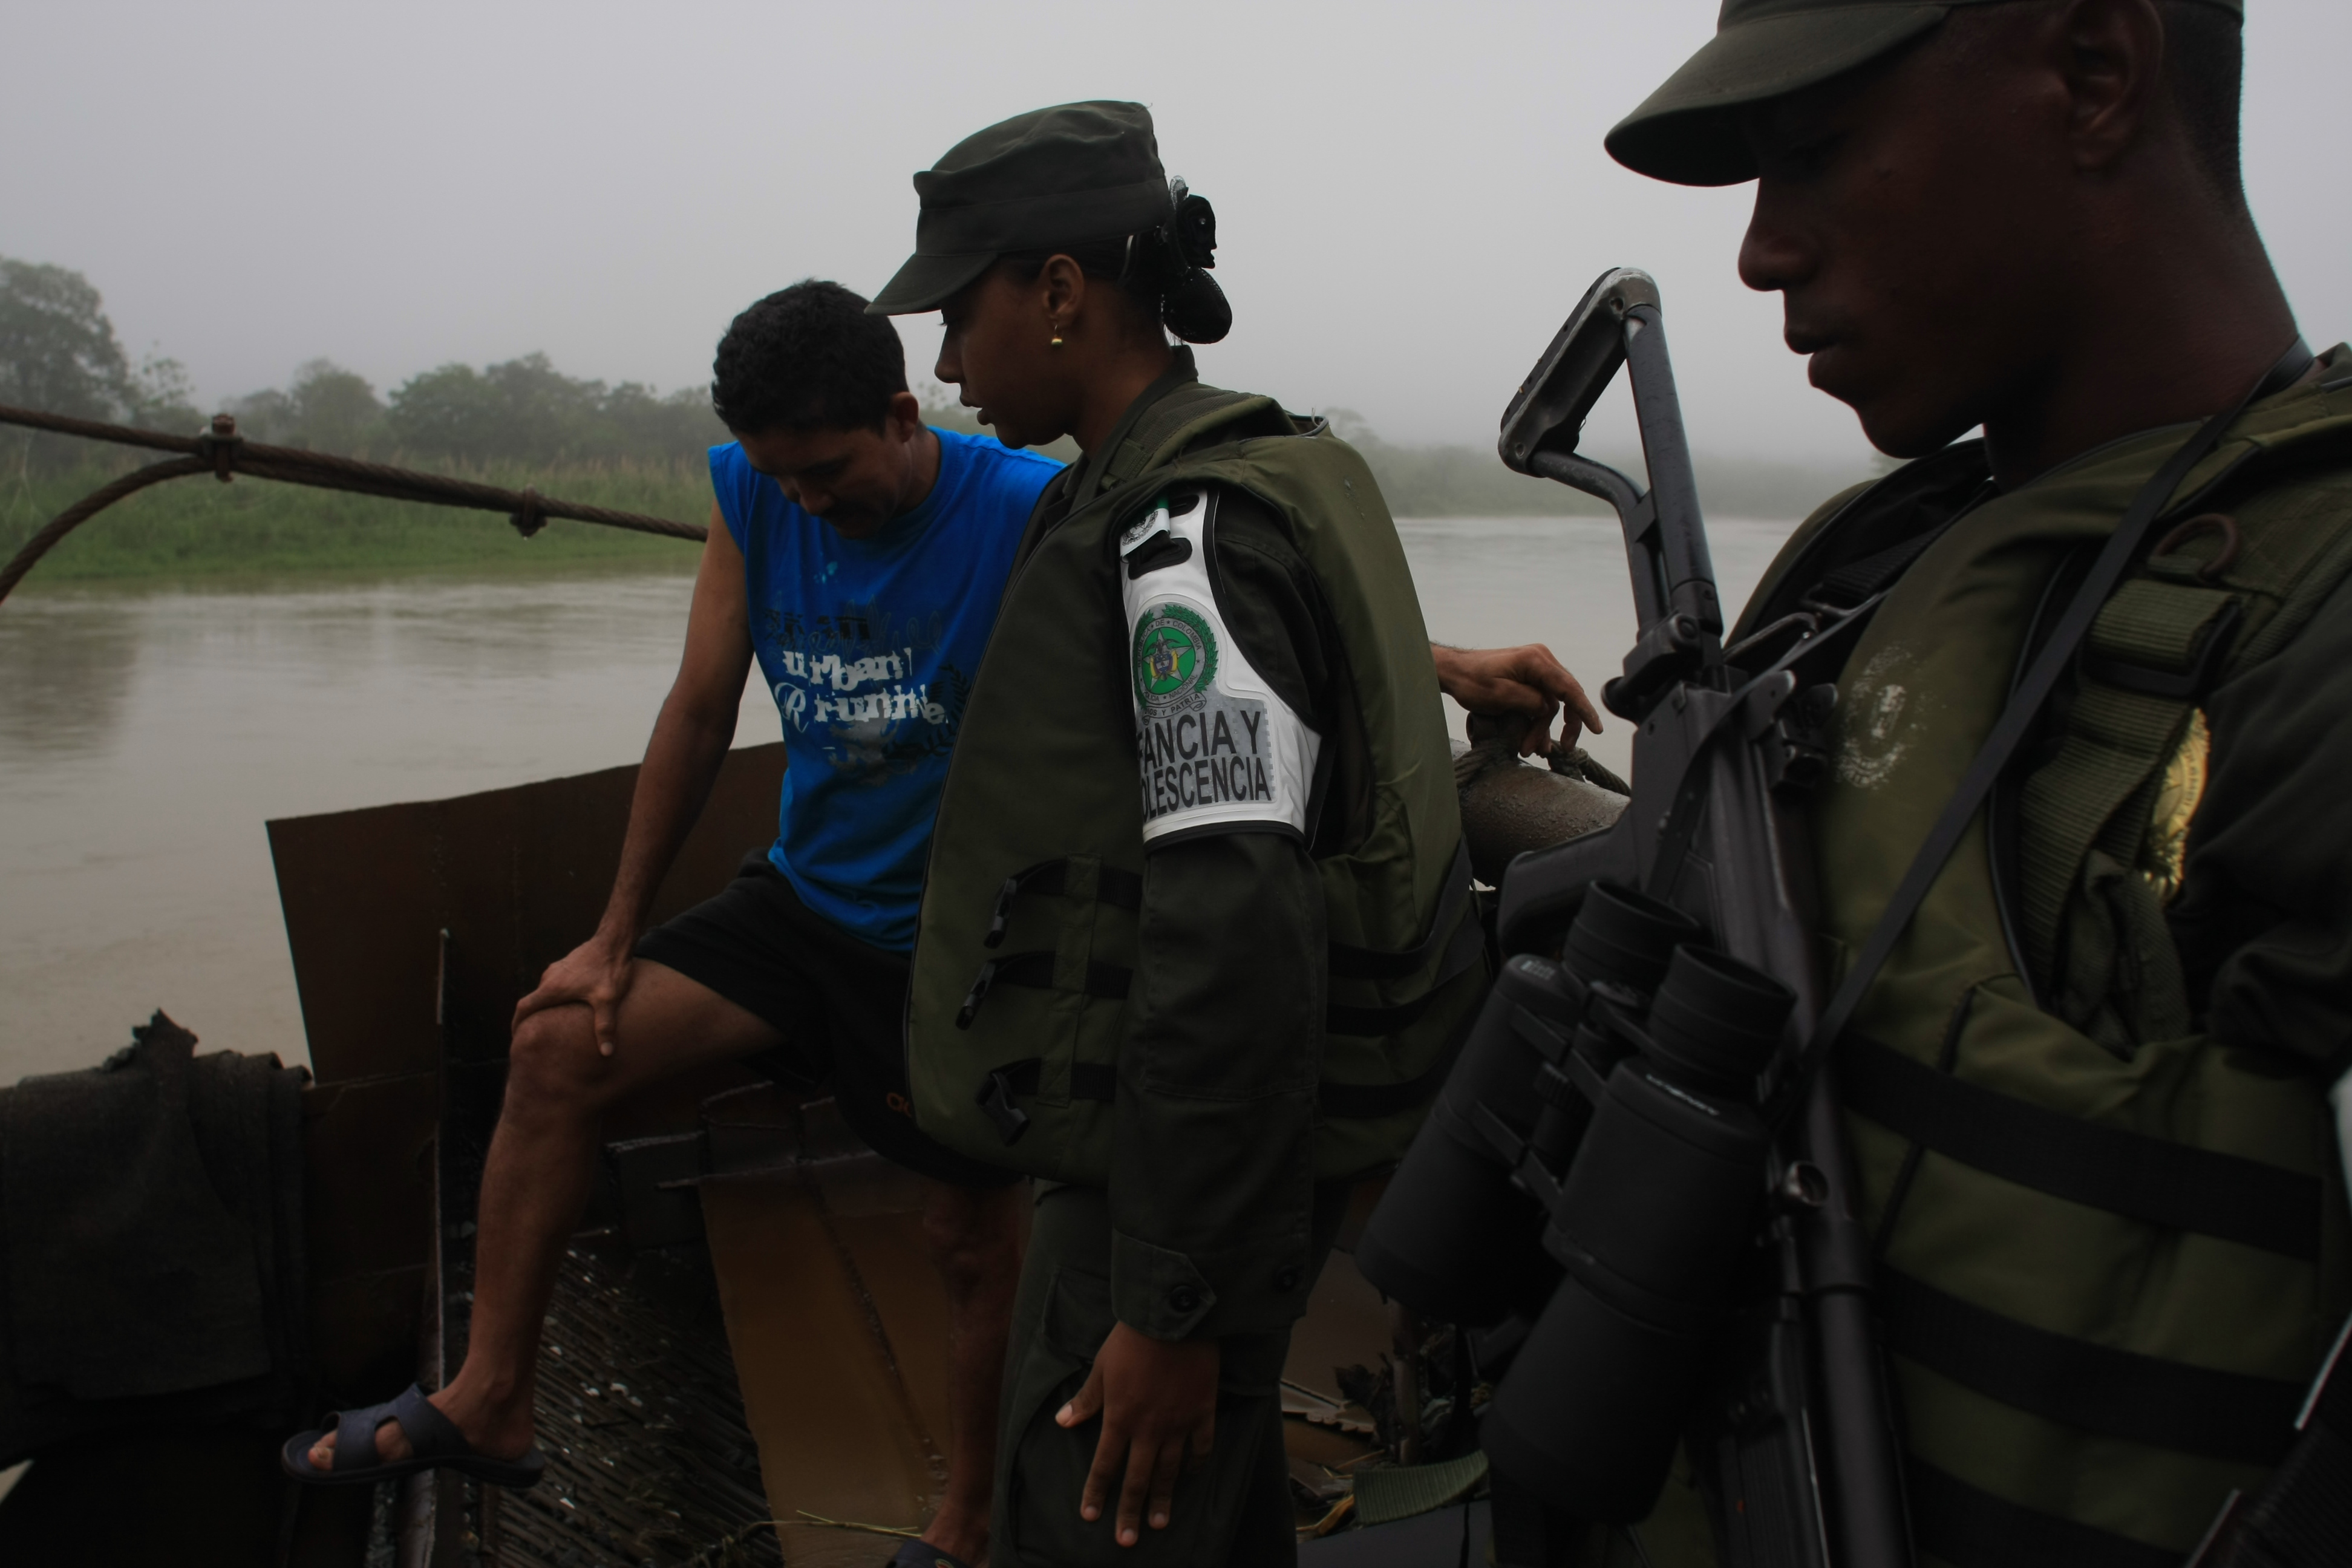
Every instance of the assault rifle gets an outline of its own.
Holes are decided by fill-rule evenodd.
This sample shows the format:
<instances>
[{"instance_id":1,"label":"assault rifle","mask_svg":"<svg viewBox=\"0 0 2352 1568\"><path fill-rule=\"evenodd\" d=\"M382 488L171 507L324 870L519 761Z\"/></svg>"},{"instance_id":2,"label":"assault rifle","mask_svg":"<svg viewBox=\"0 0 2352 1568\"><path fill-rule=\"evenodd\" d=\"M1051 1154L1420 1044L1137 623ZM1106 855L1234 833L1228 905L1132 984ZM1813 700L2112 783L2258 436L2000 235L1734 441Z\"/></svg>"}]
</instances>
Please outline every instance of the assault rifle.
<instances>
[{"instance_id":1,"label":"assault rifle","mask_svg":"<svg viewBox=\"0 0 2352 1568\"><path fill-rule=\"evenodd\" d=\"M1847 612L1809 610L1774 621L1728 649L1654 284L1643 272L1617 268L1596 280L1509 405L1499 447L1506 465L1609 500L1622 522L1641 633L1602 700L1635 727L1631 801L1614 826L1515 860L1499 888L1497 931L1508 963L1432 1116L1368 1229L1357 1260L1376 1285L1425 1313L1525 1334L1481 1432L1496 1472L1498 1562L1552 1562L1569 1523L1633 1525L1655 1505L1676 1442L1693 1453L1727 1563L1905 1568L1912 1559L1895 1436L1871 1305L1872 1264L1829 1064L1810 1050L1823 1005L1800 802L1823 771L1835 673L1874 599ZM1651 488L1577 453L1584 420L1622 367L1628 373ZM1507 1515L1538 1503L1552 1527L1516 1532Z\"/></svg>"}]
</instances>

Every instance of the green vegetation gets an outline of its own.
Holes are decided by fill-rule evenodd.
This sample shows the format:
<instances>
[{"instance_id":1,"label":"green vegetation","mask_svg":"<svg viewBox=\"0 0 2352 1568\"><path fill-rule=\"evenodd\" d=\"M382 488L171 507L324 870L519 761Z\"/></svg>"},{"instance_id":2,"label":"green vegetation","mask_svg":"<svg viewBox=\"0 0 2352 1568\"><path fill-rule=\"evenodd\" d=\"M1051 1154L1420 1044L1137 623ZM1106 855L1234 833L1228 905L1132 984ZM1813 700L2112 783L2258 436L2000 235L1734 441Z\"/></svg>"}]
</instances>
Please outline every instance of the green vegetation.
<instances>
[{"instance_id":1,"label":"green vegetation","mask_svg":"<svg viewBox=\"0 0 2352 1568\"><path fill-rule=\"evenodd\" d=\"M526 542L498 516L240 479L226 487L202 476L173 480L120 503L86 523L47 557L19 591L92 580L417 570L524 571L602 563L691 570L696 551L682 542L557 521ZM1488 451L1467 447L1410 447L1389 445L1359 424L1345 433L1362 449L1396 515L1416 518L1605 514L1601 503L1557 485L1512 474ZM454 462L386 454L386 459L576 501L698 523L711 511L707 467L698 450L690 456L593 460ZM1792 520L1870 472L1703 458L1698 465L1703 500L1715 516ZM79 466L0 469L0 559L5 559L56 512L142 458L84 446ZM967 409L932 408L933 423L971 429Z\"/></svg>"},{"instance_id":2,"label":"green vegetation","mask_svg":"<svg viewBox=\"0 0 2352 1568\"><path fill-rule=\"evenodd\" d=\"M255 441L356 455L593 505L700 523L711 511L704 448L727 437L700 386L670 392L565 376L541 353L480 368L449 363L411 377L381 399L367 380L322 359L301 365L288 385L226 400L243 433ZM173 480L121 502L85 523L41 562L25 587L110 579L163 579L439 569L539 571L574 563L691 570L696 552L684 542L561 521L525 542L497 515L354 496L244 478L226 486L199 476ZM93 286L68 269L0 258L0 402L190 434L205 422L184 369L167 358L130 364ZM1391 445L1348 409L1328 411L1337 432L1360 447L1398 517L1605 514L1603 504L1555 484L1509 473L1487 447ZM157 456L0 426L0 561L82 494ZM1868 471L1699 458L1701 499L1715 515L1794 519ZM926 384L927 418L968 433L980 428L945 389ZM1077 455L1066 439L1046 449L1066 462ZM1602 455L1639 476L1639 460Z\"/></svg>"},{"instance_id":3,"label":"green vegetation","mask_svg":"<svg viewBox=\"0 0 2352 1568\"><path fill-rule=\"evenodd\" d=\"M711 507L704 448L727 437L699 387L661 395L636 383L615 385L562 375L541 353L481 368L452 363L413 376L381 400L366 379L321 359L302 365L288 385L226 400L242 433L258 442L354 455L613 509L699 523ZM344 494L245 478L225 485L199 477L175 479L133 496L89 520L43 560L26 587L88 580L390 571L427 568L541 570L571 563L608 563L691 570L696 551L685 542L558 520L525 542L497 515ZM205 423L184 368L167 359L130 365L95 287L66 268L0 258L0 402L185 434ZM0 560L83 494L158 455L0 426Z\"/></svg>"},{"instance_id":4,"label":"green vegetation","mask_svg":"<svg viewBox=\"0 0 2352 1568\"><path fill-rule=\"evenodd\" d=\"M499 514L415 504L241 478L226 485L197 476L173 479L120 502L83 524L43 559L17 593L92 580L394 572L436 568L490 572L607 563L690 572L698 556L691 542L565 521L553 521L525 541ZM711 505L707 467L698 458L553 467L436 465L442 469L515 489L530 484L551 497L687 521L707 521ZM0 560L7 557L47 520L136 460L0 480Z\"/></svg>"},{"instance_id":5,"label":"green vegetation","mask_svg":"<svg viewBox=\"0 0 2352 1568\"><path fill-rule=\"evenodd\" d=\"M1549 480L1532 479L1505 468L1492 447L1393 445L1384 440L1351 410L1326 410L1335 430L1362 452L1395 516L1411 518L1611 515L1606 503ZM1694 457L1702 504L1711 516L1769 520L1801 519L1835 492L1883 472L1892 465L1838 467L1700 455ZM1638 453L1601 451L1595 458L1641 479L1645 474Z\"/></svg>"}]
</instances>

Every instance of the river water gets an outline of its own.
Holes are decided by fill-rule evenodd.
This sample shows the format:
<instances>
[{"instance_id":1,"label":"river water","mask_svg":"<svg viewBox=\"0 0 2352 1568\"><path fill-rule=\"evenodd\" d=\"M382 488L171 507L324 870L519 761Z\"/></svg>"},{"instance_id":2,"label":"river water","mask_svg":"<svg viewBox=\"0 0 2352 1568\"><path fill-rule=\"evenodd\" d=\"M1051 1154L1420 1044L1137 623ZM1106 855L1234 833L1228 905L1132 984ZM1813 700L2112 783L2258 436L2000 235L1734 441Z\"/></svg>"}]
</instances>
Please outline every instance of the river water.
<instances>
[{"instance_id":1,"label":"river water","mask_svg":"<svg viewBox=\"0 0 2352 1568\"><path fill-rule=\"evenodd\" d=\"M459 795L635 761L675 667L691 585L684 550L677 572L461 580L425 578L241 591L38 590L0 603L0 1079L96 1063L160 1006L214 1047L307 1058L263 825L270 818ZM1544 641L1593 689L1616 668L1634 633L1628 582L1615 523L1590 519L1454 519L1401 524L1432 636L1465 647ZM1717 521L1710 527L1725 603L1740 604L1790 528L1785 522ZM774 739L779 720L755 681L741 708L738 745ZM1622 770L1626 728L1613 720L1593 752Z\"/></svg>"}]
</instances>

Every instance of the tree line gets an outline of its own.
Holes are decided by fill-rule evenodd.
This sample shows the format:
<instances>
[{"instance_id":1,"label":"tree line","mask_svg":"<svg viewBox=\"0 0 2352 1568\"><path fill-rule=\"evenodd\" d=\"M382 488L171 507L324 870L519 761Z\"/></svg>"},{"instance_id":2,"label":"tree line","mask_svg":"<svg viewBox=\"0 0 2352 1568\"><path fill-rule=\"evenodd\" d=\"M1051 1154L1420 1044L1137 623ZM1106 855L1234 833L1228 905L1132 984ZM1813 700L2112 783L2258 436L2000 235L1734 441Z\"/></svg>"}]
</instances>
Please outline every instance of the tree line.
<instances>
[{"instance_id":1,"label":"tree line","mask_svg":"<svg viewBox=\"0 0 2352 1568\"><path fill-rule=\"evenodd\" d=\"M707 388L692 385L664 395L638 382L610 383L565 375L541 353L483 367L451 363L415 374L382 395L367 379L326 359L300 365L287 384L225 400L242 434L256 441L343 454L473 465L664 460L693 457L729 436L711 411ZM189 375L178 361L152 355L134 364L123 350L97 289L71 268L0 258L0 403L189 435L207 424ZM21 461L41 469L74 466L89 456L86 443L10 432Z\"/></svg>"},{"instance_id":2,"label":"tree line","mask_svg":"<svg viewBox=\"0 0 2352 1568\"><path fill-rule=\"evenodd\" d=\"M690 459L729 437L700 385L662 394L638 382L608 383L563 374L541 353L483 367L447 363L413 376L382 395L363 376L321 358L301 365L287 384L226 400L243 433L256 441L438 467L544 467ZM97 289L78 271L0 257L0 402L186 434L203 427L210 410L199 411L191 380L177 361L152 355L134 364L123 352ZM1408 517L1549 515L1606 511L1588 497L1506 470L1488 447L1390 444L1351 410L1326 410L1337 432L1361 449L1395 515ZM1702 497L1711 512L1766 519L1801 517L1828 494L1871 474L1869 468L1701 456L1696 459ZM0 429L0 471L56 470L91 461L89 444ZM919 387L931 423L969 432L979 428L950 390L924 381ZM1047 450L1067 461L1076 451L1066 440ZM1638 475L1638 455L1622 455Z\"/></svg>"}]
</instances>

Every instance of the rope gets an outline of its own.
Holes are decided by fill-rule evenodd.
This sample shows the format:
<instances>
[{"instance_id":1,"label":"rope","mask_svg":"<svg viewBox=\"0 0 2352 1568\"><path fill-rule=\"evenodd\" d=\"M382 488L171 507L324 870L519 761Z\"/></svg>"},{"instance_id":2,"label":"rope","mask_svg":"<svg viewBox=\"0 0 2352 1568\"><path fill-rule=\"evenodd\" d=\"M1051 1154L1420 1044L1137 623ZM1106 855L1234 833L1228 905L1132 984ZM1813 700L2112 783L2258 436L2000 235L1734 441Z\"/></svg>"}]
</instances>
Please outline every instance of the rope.
<instances>
[{"instance_id":1,"label":"rope","mask_svg":"<svg viewBox=\"0 0 2352 1568\"><path fill-rule=\"evenodd\" d=\"M248 442L236 433L232 416L215 416L210 433L182 437L0 405L0 424L183 455L114 480L68 509L34 535L0 571L0 601L66 533L114 502L158 481L208 471L226 483L235 474L352 493L504 513L525 538L532 536L551 518L703 542L708 531L703 526L543 497L534 489L518 490L348 458Z\"/></svg>"}]
</instances>

